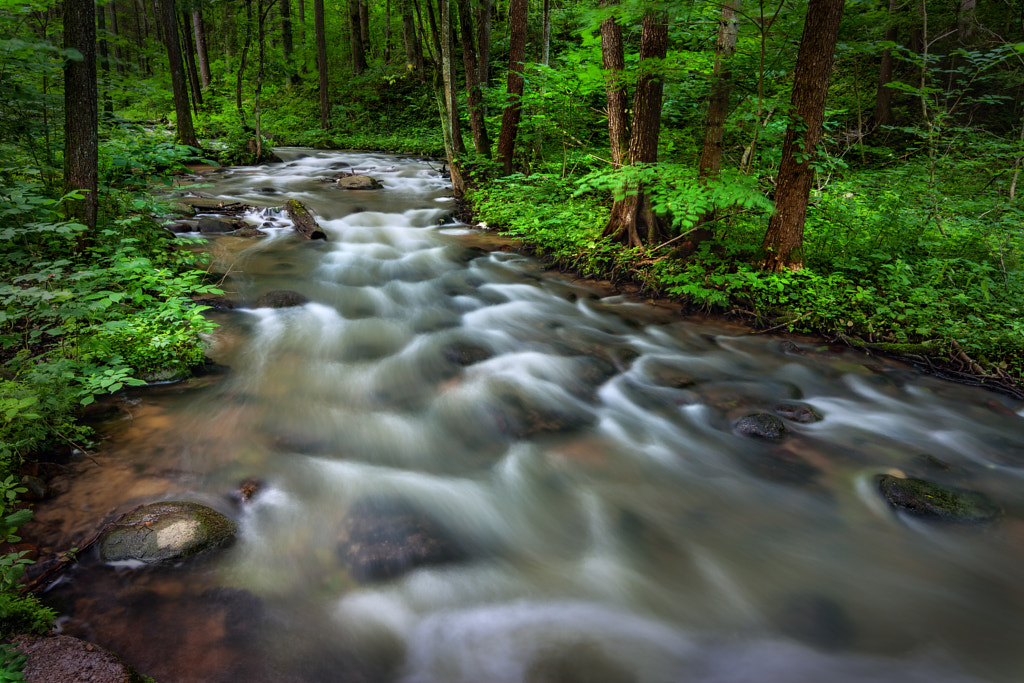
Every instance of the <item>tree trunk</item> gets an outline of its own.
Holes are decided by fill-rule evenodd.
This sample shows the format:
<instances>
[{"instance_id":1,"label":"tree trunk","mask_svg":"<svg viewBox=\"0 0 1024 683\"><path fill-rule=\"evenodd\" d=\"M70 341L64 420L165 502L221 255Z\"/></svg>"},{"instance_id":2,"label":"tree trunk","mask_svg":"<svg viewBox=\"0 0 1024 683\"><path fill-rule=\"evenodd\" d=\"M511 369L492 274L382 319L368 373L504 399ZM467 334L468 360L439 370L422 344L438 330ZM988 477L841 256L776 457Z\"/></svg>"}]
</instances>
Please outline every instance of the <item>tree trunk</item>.
<instances>
[{"instance_id":1,"label":"tree trunk","mask_svg":"<svg viewBox=\"0 0 1024 683\"><path fill-rule=\"evenodd\" d=\"M740 7L740 0L729 0L722 8L716 51L702 156L699 162L699 178L704 179L718 176L721 166L722 151L724 134L724 124L728 113L732 84L731 67L730 62L736 48L738 28L736 13Z\"/></svg>"},{"instance_id":2,"label":"tree trunk","mask_svg":"<svg viewBox=\"0 0 1024 683\"><path fill-rule=\"evenodd\" d=\"M482 94L478 80L478 73L477 54L474 44L473 24L470 0L458 0L458 6L463 59L467 94L467 102L470 126L472 131L475 149L477 153L487 158L491 157L490 142L486 128Z\"/></svg>"},{"instance_id":3,"label":"tree trunk","mask_svg":"<svg viewBox=\"0 0 1024 683\"><path fill-rule=\"evenodd\" d=\"M252 15L251 0L244 0L246 12L246 27L243 47L236 79L236 108L240 118L241 123L245 126L245 115L242 103L242 94L243 78L246 67L247 59L251 41Z\"/></svg>"},{"instance_id":4,"label":"tree trunk","mask_svg":"<svg viewBox=\"0 0 1024 683\"><path fill-rule=\"evenodd\" d=\"M961 45L970 47L974 41L974 27L976 19L976 12L977 0L960 0L958 10L958 39Z\"/></svg>"},{"instance_id":5,"label":"tree trunk","mask_svg":"<svg viewBox=\"0 0 1024 683\"><path fill-rule=\"evenodd\" d=\"M326 240L327 236L321 229L313 216L307 207L297 200L291 199L285 203L285 209L289 217L292 221L296 230L306 238L312 240Z\"/></svg>"},{"instance_id":6,"label":"tree trunk","mask_svg":"<svg viewBox=\"0 0 1024 683\"><path fill-rule=\"evenodd\" d=\"M193 49L192 32L187 29L192 25L187 13L182 12L180 30L177 34L185 59L194 109L197 116L199 112L198 107L203 104L200 81L196 65L195 55Z\"/></svg>"},{"instance_id":7,"label":"tree trunk","mask_svg":"<svg viewBox=\"0 0 1024 683\"><path fill-rule=\"evenodd\" d=\"M297 0L297 24L296 26L297 30L298 44L303 47L305 46L305 4L304 0Z\"/></svg>"},{"instance_id":8,"label":"tree trunk","mask_svg":"<svg viewBox=\"0 0 1024 683\"><path fill-rule=\"evenodd\" d=\"M422 48L416 31L412 8L409 0L403 0L402 10L402 22L403 40L406 57L407 69L414 69L421 80L423 77L423 65Z\"/></svg>"},{"instance_id":9,"label":"tree trunk","mask_svg":"<svg viewBox=\"0 0 1024 683\"><path fill-rule=\"evenodd\" d=\"M323 0L314 0L315 35L317 50L317 60L319 80L319 94L320 106L321 128L325 130L329 129L329 117L330 111L328 95L328 81L324 7Z\"/></svg>"},{"instance_id":10,"label":"tree trunk","mask_svg":"<svg viewBox=\"0 0 1024 683\"><path fill-rule=\"evenodd\" d=\"M476 12L477 42L478 53L477 58L479 73L478 81L481 87L488 87L490 80L490 72L489 65L491 42L491 14L494 0L479 0Z\"/></svg>"},{"instance_id":11,"label":"tree trunk","mask_svg":"<svg viewBox=\"0 0 1024 683\"><path fill-rule=\"evenodd\" d=\"M874 115L874 127L881 127L889 124L892 117L892 103L893 90L886 86L893 80L894 66L894 58L891 49L886 48L882 51ZM898 36L895 16L899 6L897 0L890 0L886 31L883 39L888 42L895 42Z\"/></svg>"},{"instance_id":12,"label":"tree trunk","mask_svg":"<svg viewBox=\"0 0 1024 683\"><path fill-rule=\"evenodd\" d=\"M290 0L280 0L280 11L282 42L282 47L289 83L293 80L292 54L294 49L293 42L291 10L291 4Z\"/></svg>"},{"instance_id":13,"label":"tree trunk","mask_svg":"<svg viewBox=\"0 0 1024 683\"><path fill-rule=\"evenodd\" d=\"M391 60L391 50L392 46L391 35L391 0L385 0L385 28L384 51L384 64L390 64Z\"/></svg>"},{"instance_id":14,"label":"tree trunk","mask_svg":"<svg viewBox=\"0 0 1024 683\"><path fill-rule=\"evenodd\" d=\"M116 40L120 35L120 30L117 11L116 1L112 0L106 5L110 13L110 27L111 35L115 38L111 46L111 51L113 56L114 66L118 74L124 74L124 63L129 59L129 55L122 55L122 51L120 45L120 41Z\"/></svg>"},{"instance_id":15,"label":"tree trunk","mask_svg":"<svg viewBox=\"0 0 1024 683\"><path fill-rule=\"evenodd\" d=\"M815 149L821 137L825 104L843 8L844 0L810 0L797 59L791 103L792 120L785 133L776 193L776 210L770 218L763 245L766 254L762 265L764 269L774 271L801 269L803 264L802 247L805 218L813 176L811 165L816 156Z\"/></svg>"},{"instance_id":16,"label":"tree trunk","mask_svg":"<svg viewBox=\"0 0 1024 683\"><path fill-rule=\"evenodd\" d=\"M211 78L204 26L203 22L201 9L197 8L192 11L192 22L197 54L198 64L202 88L206 89L210 87Z\"/></svg>"},{"instance_id":17,"label":"tree trunk","mask_svg":"<svg viewBox=\"0 0 1024 683\"><path fill-rule=\"evenodd\" d=\"M507 176L512 173L514 150L521 113L521 102L524 86L523 76L526 38L527 0L510 0L509 11L510 47L509 68L507 82L506 104L503 114L497 150L497 154L503 165L504 172Z\"/></svg>"},{"instance_id":18,"label":"tree trunk","mask_svg":"<svg viewBox=\"0 0 1024 683\"><path fill-rule=\"evenodd\" d=\"M601 23L601 42L603 66L607 73L606 80L606 96L611 157L613 168L619 168L628 162L628 146L629 134L626 114L628 97L626 86L622 79L625 64L622 31L614 16L609 16Z\"/></svg>"},{"instance_id":19,"label":"tree trunk","mask_svg":"<svg viewBox=\"0 0 1024 683\"><path fill-rule=\"evenodd\" d=\"M96 7L93 0L65 0L63 9L64 19L64 48L77 50L82 56L82 60L66 59L64 69L65 92L64 97L65 119L64 180L65 193L78 189L85 197L81 200L69 200L64 203L64 210L68 219L80 222L87 227L87 232L79 238L79 249L87 244L96 228L98 207L98 116L96 50Z\"/></svg>"},{"instance_id":20,"label":"tree trunk","mask_svg":"<svg viewBox=\"0 0 1024 683\"><path fill-rule=\"evenodd\" d=\"M163 31L165 38L165 45L167 50L171 77L176 120L177 140L182 144L199 148L199 144L194 131L189 104L185 70L179 45L175 4L174 0L162 0Z\"/></svg>"},{"instance_id":21,"label":"tree trunk","mask_svg":"<svg viewBox=\"0 0 1024 683\"><path fill-rule=\"evenodd\" d=\"M662 105L663 77L657 70L667 54L668 34L667 12L647 11L643 16L640 51L640 71L635 94L629 148L629 164L656 163ZM602 234L630 247L655 246L666 240L666 235L661 221L655 214L649 198L642 187L626 187L624 199L614 202L608 224ZM652 62L658 63L652 68Z\"/></svg>"},{"instance_id":22,"label":"tree trunk","mask_svg":"<svg viewBox=\"0 0 1024 683\"><path fill-rule=\"evenodd\" d=\"M358 0L359 8L359 17L360 35L365 60L365 55L371 51L371 46L369 26L369 9L367 0Z\"/></svg>"},{"instance_id":23,"label":"tree trunk","mask_svg":"<svg viewBox=\"0 0 1024 683\"><path fill-rule=\"evenodd\" d=\"M102 7L95 12L98 23L98 34L99 69L102 73L102 77L99 80L103 103L104 115L111 118L113 114L113 102L110 93L110 63L107 39L107 33L105 19L105 13Z\"/></svg>"},{"instance_id":24,"label":"tree trunk","mask_svg":"<svg viewBox=\"0 0 1024 683\"><path fill-rule=\"evenodd\" d=\"M452 0L439 0L441 17L441 33L440 40L442 47L442 73L446 111L449 120L452 142L452 153L449 157L449 166L452 167L457 161L454 157L465 153L466 149L462 137L460 119L459 115L454 63L452 56L454 51L454 41L451 6Z\"/></svg>"},{"instance_id":25,"label":"tree trunk","mask_svg":"<svg viewBox=\"0 0 1024 683\"><path fill-rule=\"evenodd\" d=\"M542 46L540 58L541 63L547 66L550 64L550 34L551 30L550 11L550 0L543 0L542 7Z\"/></svg>"},{"instance_id":26,"label":"tree trunk","mask_svg":"<svg viewBox=\"0 0 1024 683\"><path fill-rule=\"evenodd\" d=\"M360 5L359 0L348 0L350 24L350 46L353 74L358 75L362 74L367 68L364 49L361 33L360 12Z\"/></svg>"}]
</instances>

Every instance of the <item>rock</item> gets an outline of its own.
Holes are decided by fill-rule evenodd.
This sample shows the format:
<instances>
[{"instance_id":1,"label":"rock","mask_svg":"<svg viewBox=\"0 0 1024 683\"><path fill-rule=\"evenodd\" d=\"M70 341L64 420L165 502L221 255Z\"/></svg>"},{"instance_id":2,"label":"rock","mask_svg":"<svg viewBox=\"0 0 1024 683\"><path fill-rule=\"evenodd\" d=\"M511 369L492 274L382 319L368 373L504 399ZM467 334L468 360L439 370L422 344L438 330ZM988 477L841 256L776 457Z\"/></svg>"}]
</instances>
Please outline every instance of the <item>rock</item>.
<instances>
[{"instance_id":1,"label":"rock","mask_svg":"<svg viewBox=\"0 0 1024 683\"><path fill-rule=\"evenodd\" d=\"M339 540L338 551L353 578L360 582L387 580L404 574L418 567L457 562L466 559L466 553L446 531L426 513L405 500L393 498L373 497L362 499L354 504L344 519Z\"/></svg>"},{"instance_id":2,"label":"rock","mask_svg":"<svg viewBox=\"0 0 1024 683\"><path fill-rule=\"evenodd\" d=\"M194 215L195 211L194 205L190 202L184 199L180 200L168 202L168 207L173 214L188 216Z\"/></svg>"},{"instance_id":3,"label":"rock","mask_svg":"<svg viewBox=\"0 0 1024 683\"><path fill-rule=\"evenodd\" d=\"M268 234L259 229L248 225L247 227L241 228L230 234L240 237L262 237Z\"/></svg>"},{"instance_id":4,"label":"rock","mask_svg":"<svg viewBox=\"0 0 1024 683\"><path fill-rule=\"evenodd\" d=\"M236 490L232 492L231 496L234 501L238 503L247 503L263 488L264 483L260 478L253 477L242 482Z\"/></svg>"},{"instance_id":5,"label":"rock","mask_svg":"<svg viewBox=\"0 0 1024 683\"><path fill-rule=\"evenodd\" d=\"M167 225L166 229L175 234L179 234L198 231L198 222L193 220L179 220Z\"/></svg>"},{"instance_id":6,"label":"rock","mask_svg":"<svg viewBox=\"0 0 1024 683\"><path fill-rule=\"evenodd\" d=\"M878 485L883 496L892 508L918 518L948 522L979 523L989 522L1001 516L1002 510L983 493L963 490L939 485L925 480L900 478L890 475L881 475L878 480Z\"/></svg>"},{"instance_id":7,"label":"rock","mask_svg":"<svg viewBox=\"0 0 1024 683\"><path fill-rule=\"evenodd\" d=\"M336 184L340 189L355 190L378 190L383 188L383 185L377 180L369 176L361 175L354 175L350 176L343 176L339 177Z\"/></svg>"},{"instance_id":8,"label":"rock","mask_svg":"<svg viewBox=\"0 0 1024 683\"><path fill-rule=\"evenodd\" d=\"M464 367L478 363L493 357L493 352L482 346L469 342L457 341L445 346L443 350L443 354L446 360L456 365Z\"/></svg>"},{"instance_id":9,"label":"rock","mask_svg":"<svg viewBox=\"0 0 1024 683\"><path fill-rule=\"evenodd\" d=\"M206 216L198 218L198 229L200 233L208 234L212 234L232 232L247 227L245 223L227 218Z\"/></svg>"},{"instance_id":10,"label":"rock","mask_svg":"<svg viewBox=\"0 0 1024 683\"><path fill-rule=\"evenodd\" d=\"M226 296L212 296L193 299L193 303L198 306L207 306L216 310L232 310L237 307L237 302Z\"/></svg>"},{"instance_id":11,"label":"rock","mask_svg":"<svg viewBox=\"0 0 1024 683\"><path fill-rule=\"evenodd\" d=\"M189 368L171 367L140 372L139 378L149 384L171 382L179 382L189 378L191 375Z\"/></svg>"},{"instance_id":12,"label":"rock","mask_svg":"<svg viewBox=\"0 0 1024 683\"><path fill-rule=\"evenodd\" d=\"M821 415L811 406L804 404L787 402L775 405L772 409L773 413L776 415L794 422L806 424L816 422L822 419Z\"/></svg>"},{"instance_id":13,"label":"rock","mask_svg":"<svg viewBox=\"0 0 1024 683\"><path fill-rule=\"evenodd\" d=\"M285 308L303 305L309 301L307 297L300 293L292 290L272 290L259 297L256 305L260 308Z\"/></svg>"},{"instance_id":14,"label":"rock","mask_svg":"<svg viewBox=\"0 0 1024 683\"><path fill-rule=\"evenodd\" d=\"M100 557L104 562L127 561L139 561L147 563L155 563L180 559L212 550L232 541L238 528L234 522L211 508L197 503L184 501L170 501L147 505L123 517L106 532L100 542Z\"/></svg>"},{"instance_id":15,"label":"rock","mask_svg":"<svg viewBox=\"0 0 1024 683\"><path fill-rule=\"evenodd\" d=\"M741 418L734 423L734 430L740 435L769 440L778 440L783 438L787 430L784 423L779 417L766 413L757 413Z\"/></svg>"},{"instance_id":16,"label":"rock","mask_svg":"<svg viewBox=\"0 0 1024 683\"><path fill-rule=\"evenodd\" d=\"M493 414L500 432L509 437L518 439L547 434L565 433L582 429L591 425L595 419L591 413L570 406L558 407L534 400L521 394L512 387L496 391L496 397L501 401Z\"/></svg>"},{"instance_id":17,"label":"rock","mask_svg":"<svg viewBox=\"0 0 1024 683\"><path fill-rule=\"evenodd\" d=\"M97 645L70 636L52 635L18 638L18 648L28 657L23 671L25 680L34 683L142 683L145 679L111 652Z\"/></svg>"},{"instance_id":18,"label":"rock","mask_svg":"<svg viewBox=\"0 0 1024 683\"><path fill-rule=\"evenodd\" d=\"M22 500L31 501L40 501L46 499L50 494L50 490L45 481L38 477L29 475L21 476L20 484L27 490L21 496Z\"/></svg>"}]
</instances>

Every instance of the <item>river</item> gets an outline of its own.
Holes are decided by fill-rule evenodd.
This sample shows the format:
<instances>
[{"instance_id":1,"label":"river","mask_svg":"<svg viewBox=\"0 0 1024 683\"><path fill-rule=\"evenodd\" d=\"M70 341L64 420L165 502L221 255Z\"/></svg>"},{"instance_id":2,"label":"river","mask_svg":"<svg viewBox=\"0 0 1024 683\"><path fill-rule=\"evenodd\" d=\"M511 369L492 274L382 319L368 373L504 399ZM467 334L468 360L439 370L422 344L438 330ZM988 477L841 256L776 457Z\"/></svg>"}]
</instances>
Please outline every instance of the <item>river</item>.
<instances>
[{"instance_id":1,"label":"river","mask_svg":"<svg viewBox=\"0 0 1024 683\"><path fill-rule=\"evenodd\" d=\"M688 320L555 274L520 253L479 248L487 238L466 226L438 223L451 210L450 185L423 159L286 148L280 164L224 170L203 176L201 193L269 209L295 197L316 212L327 241L303 240L274 210L248 218L269 234L256 240L216 234L206 246L236 308L207 313L218 324L207 354L228 372L120 394L97 453L74 461L27 531L53 551L79 545L108 518L144 502L187 499L213 506L239 523L239 538L227 549L169 567L105 566L90 552L44 598L60 611L60 630L104 645L159 682L668 682L732 683L1024 681L1024 406L1006 397L945 382L854 350ZM354 510L427 519L454 549L447 558L380 576L360 575L339 543ZM880 494L876 479L889 472L984 493L1004 511L988 524L937 524L892 511ZM781 439L757 439L736 429L746 415L774 412L786 416ZM356 169L384 183L376 192L346 192L323 180ZM278 288L298 291L310 301L292 308L257 307L259 295ZM262 483L250 502L239 504L229 494L250 477Z\"/></svg>"}]
</instances>

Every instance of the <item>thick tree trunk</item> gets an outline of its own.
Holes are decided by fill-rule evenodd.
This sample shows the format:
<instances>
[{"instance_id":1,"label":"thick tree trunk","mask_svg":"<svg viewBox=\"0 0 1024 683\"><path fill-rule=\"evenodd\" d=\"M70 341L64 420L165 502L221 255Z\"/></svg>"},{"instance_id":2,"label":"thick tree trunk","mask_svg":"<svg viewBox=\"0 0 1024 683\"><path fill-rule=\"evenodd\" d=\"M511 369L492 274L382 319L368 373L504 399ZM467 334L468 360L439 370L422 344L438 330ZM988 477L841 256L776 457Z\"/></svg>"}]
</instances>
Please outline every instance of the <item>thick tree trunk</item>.
<instances>
[{"instance_id":1,"label":"thick tree trunk","mask_svg":"<svg viewBox=\"0 0 1024 683\"><path fill-rule=\"evenodd\" d=\"M489 63L491 47L491 14L494 0L478 0L476 12L477 44L478 52L477 59L479 72L478 81L481 87L488 87L490 80L490 74Z\"/></svg>"},{"instance_id":2,"label":"thick tree trunk","mask_svg":"<svg viewBox=\"0 0 1024 683\"><path fill-rule=\"evenodd\" d=\"M503 114L497 150L497 154L503 165L504 172L507 176L512 173L515 145L521 113L521 102L524 86L523 72L524 66L526 38L527 0L510 0L509 10L510 46L509 68L507 80L506 104Z\"/></svg>"},{"instance_id":3,"label":"thick tree trunk","mask_svg":"<svg viewBox=\"0 0 1024 683\"><path fill-rule=\"evenodd\" d=\"M720 172L724 134L724 124L727 117L732 86L732 79L730 62L736 48L738 28L736 14L740 6L740 0L729 0L722 8L716 49L716 53L702 155L699 162L699 177L703 179L717 176Z\"/></svg>"},{"instance_id":4,"label":"thick tree trunk","mask_svg":"<svg viewBox=\"0 0 1024 683\"><path fill-rule=\"evenodd\" d=\"M487 158L491 157L490 142L486 128L482 94L478 80L478 73L477 54L474 44L473 24L470 0L458 0L458 4L463 61L467 94L467 102L470 126L472 131L475 149L477 153Z\"/></svg>"},{"instance_id":5,"label":"thick tree trunk","mask_svg":"<svg viewBox=\"0 0 1024 683\"><path fill-rule=\"evenodd\" d=\"M211 78L204 26L203 22L201 9L197 8L192 10L192 25L197 54L197 58L202 88L206 89L210 87Z\"/></svg>"},{"instance_id":6,"label":"thick tree trunk","mask_svg":"<svg viewBox=\"0 0 1024 683\"><path fill-rule=\"evenodd\" d=\"M81 200L67 200L63 207L68 219L81 222L89 229L79 240L79 248L83 248L96 228L98 205L98 116L96 50L96 7L93 0L65 0L63 9L64 17L64 48L77 50L82 56L82 60L66 59L64 70L65 92L64 98L65 118L64 180L65 193L78 189L85 197Z\"/></svg>"},{"instance_id":7,"label":"thick tree trunk","mask_svg":"<svg viewBox=\"0 0 1024 683\"><path fill-rule=\"evenodd\" d=\"M360 13L360 5L359 0L348 0L350 24L350 48L353 74L357 75L361 74L365 71L367 66L361 32Z\"/></svg>"},{"instance_id":8,"label":"thick tree trunk","mask_svg":"<svg viewBox=\"0 0 1024 683\"><path fill-rule=\"evenodd\" d=\"M407 68L415 70L419 78L423 79L423 63L422 48L416 30L411 3L407 0L403 0L402 10L402 28Z\"/></svg>"},{"instance_id":9,"label":"thick tree trunk","mask_svg":"<svg viewBox=\"0 0 1024 683\"><path fill-rule=\"evenodd\" d=\"M667 12L647 11L643 18L640 51L640 71L635 94L629 148L629 164L656 163L662 105L663 77L657 68L667 55L668 33ZM614 202L608 224L603 234L630 247L655 246L666 240L666 234L662 222L655 214L643 187L626 187L624 199Z\"/></svg>"},{"instance_id":10,"label":"thick tree trunk","mask_svg":"<svg viewBox=\"0 0 1024 683\"><path fill-rule=\"evenodd\" d=\"M452 151L455 156L464 154L466 150L462 137L457 95L456 78L453 56L454 50L454 37L453 33L451 0L439 0L441 15L441 33L440 40L442 47L442 73L445 105L452 137ZM449 160L449 165L453 166L456 161L453 155Z\"/></svg>"},{"instance_id":11,"label":"thick tree trunk","mask_svg":"<svg viewBox=\"0 0 1024 683\"><path fill-rule=\"evenodd\" d=\"M179 46L175 4L174 0L162 0L163 31L165 38L165 45L167 50L171 77L176 120L177 140L182 144L199 148L199 144L194 131L189 104L185 70Z\"/></svg>"},{"instance_id":12,"label":"thick tree trunk","mask_svg":"<svg viewBox=\"0 0 1024 683\"><path fill-rule=\"evenodd\" d=\"M811 166L816 157L816 147L821 138L825 104L843 8L844 0L810 0L797 59L791 103L792 120L785 134L775 199L777 208L770 218L763 245L766 254L762 265L764 269L774 271L801 269L803 233L807 207L814 172Z\"/></svg>"},{"instance_id":13,"label":"thick tree trunk","mask_svg":"<svg viewBox=\"0 0 1024 683\"><path fill-rule=\"evenodd\" d=\"M319 91L321 128L325 130L329 128L329 117L330 111L328 95L328 81L324 7L323 0L314 0L314 13L317 54L317 60L319 80Z\"/></svg>"},{"instance_id":14,"label":"thick tree trunk","mask_svg":"<svg viewBox=\"0 0 1024 683\"><path fill-rule=\"evenodd\" d=\"M960 0L958 10L958 39L961 45L970 47L974 41L974 29L976 18L976 14L977 0Z\"/></svg>"},{"instance_id":15,"label":"thick tree trunk","mask_svg":"<svg viewBox=\"0 0 1024 683\"><path fill-rule=\"evenodd\" d=\"M360 36L365 58L365 55L371 51L371 46L369 26L369 8L367 0L359 0L359 16Z\"/></svg>"},{"instance_id":16,"label":"thick tree trunk","mask_svg":"<svg viewBox=\"0 0 1024 683\"><path fill-rule=\"evenodd\" d=\"M892 98L894 91L886 86L893 81L894 65L894 58L891 49L886 48L882 51L873 121L874 127L879 127L887 125L891 122L892 114ZM895 16L899 6L897 0L890 0L887 27L883 39L888 42L895 42L898 36Z\"/></svg>"},{"instance_id":17,"label":"thick tree trunk","mask_svg":"<svg viewBox=\"0 0 1024 683\"><path fill-rule=\"evenodd\" d=\"M619 168L628 162L628 145L629 135L627 119L627 108L628 96L625 84L622 79L625 64L622 31L614 16L610 16L601 23L601 41L603 66L606 71L606 96L611 157L613 168Z\"/></svg>"}]
</instances>

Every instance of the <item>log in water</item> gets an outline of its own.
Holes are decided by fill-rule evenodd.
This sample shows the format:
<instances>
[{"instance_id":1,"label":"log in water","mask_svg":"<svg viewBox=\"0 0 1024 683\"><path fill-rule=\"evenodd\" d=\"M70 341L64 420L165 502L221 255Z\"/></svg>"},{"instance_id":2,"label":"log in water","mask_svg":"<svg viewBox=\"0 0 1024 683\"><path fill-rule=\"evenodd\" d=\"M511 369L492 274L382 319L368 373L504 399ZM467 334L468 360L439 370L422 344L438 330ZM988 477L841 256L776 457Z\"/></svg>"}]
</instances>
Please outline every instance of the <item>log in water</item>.
<instances>
[{"instance_id":1,"label":"log in water","mask_svg":"<svg viewBox=\"0 0 1024 683\"><path fill-rule=\"evenodd\" d=\"M216 508L240 524L234 546L177 564L136 568L104 565L90 553L46 597L60 612L63 632L97 641L160 682L497 681L899 682L1018 681L1024 679L1024 423L1020 405L1000 396L941 382L898 365L808 340L781 340L679 319L544 272L537 262L514 253L483 251L467 226L439 224L451 206L448 186L424 161L285 148L283 164L230 170L204 180L222 200L266 208L247 219L269 234L260 240L214 235L208 245L238 309L207 312L220 326L210 339L210 357L231 369L226 375L125 393L95 461L78 462L57 499L38 504L34 533L55 550L78 545L110 515L158 500L193 500ZM888 501L881 489L898 490L885 475L930 482L954 500L982 501L986 516L970 521L916 516L906 497L938 490L922 485ZM273 209L293 198L316 212L327 242L302 240ZM385 189L356 196L325 182L342 168L381 179ZM259 307L260 296L279 289L298 293L294 307Z\"/></svg>"}]
</instances>

